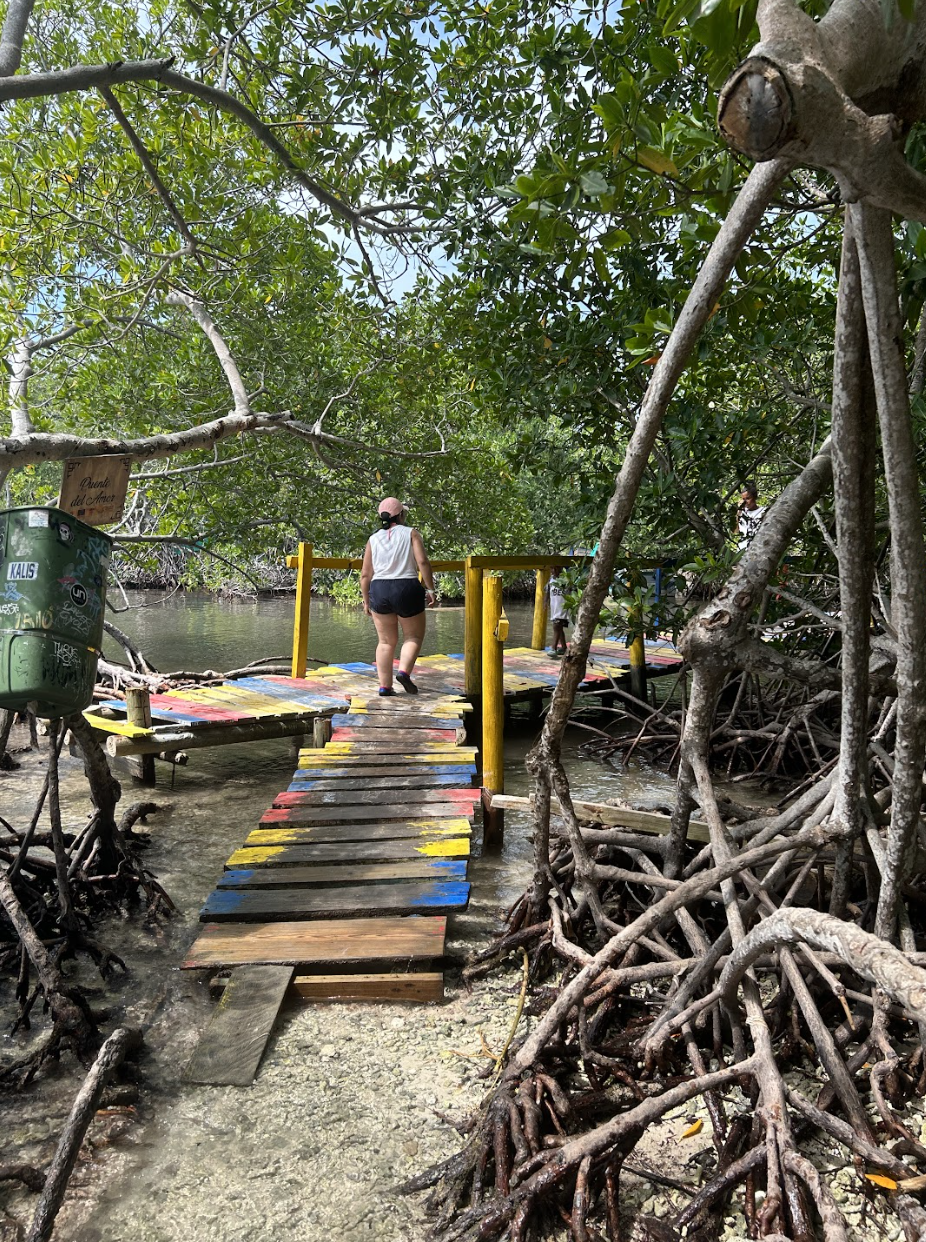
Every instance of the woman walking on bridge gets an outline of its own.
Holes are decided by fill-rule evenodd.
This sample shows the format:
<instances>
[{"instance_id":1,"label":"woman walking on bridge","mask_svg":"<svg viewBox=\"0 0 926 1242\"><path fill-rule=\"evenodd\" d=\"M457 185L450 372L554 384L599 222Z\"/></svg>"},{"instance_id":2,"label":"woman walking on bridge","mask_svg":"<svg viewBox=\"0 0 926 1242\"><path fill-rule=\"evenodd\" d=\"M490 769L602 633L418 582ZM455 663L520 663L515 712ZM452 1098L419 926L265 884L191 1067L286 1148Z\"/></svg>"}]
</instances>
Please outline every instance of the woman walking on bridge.
<instances>
[{"instance_id":1,"label":"woman walking on bridge","mask_svg":"<svg viewBox=\"0 0 926 1242\"><path fill-rule=\"evenodd\" d=\"M418 689L411 677L426 630L425 607L433 607L436 599L432 569L420 533L404 524L407 507L394 497L388 497L379 504L380 529L374 532L366 544L360 578L364 611L373 618L377 633L376 664L380 684L379 695L393 696L393 666L400 621L402 629L402 643L396 679L408 694L418 694Z\"/></svg>"}]
</instances>

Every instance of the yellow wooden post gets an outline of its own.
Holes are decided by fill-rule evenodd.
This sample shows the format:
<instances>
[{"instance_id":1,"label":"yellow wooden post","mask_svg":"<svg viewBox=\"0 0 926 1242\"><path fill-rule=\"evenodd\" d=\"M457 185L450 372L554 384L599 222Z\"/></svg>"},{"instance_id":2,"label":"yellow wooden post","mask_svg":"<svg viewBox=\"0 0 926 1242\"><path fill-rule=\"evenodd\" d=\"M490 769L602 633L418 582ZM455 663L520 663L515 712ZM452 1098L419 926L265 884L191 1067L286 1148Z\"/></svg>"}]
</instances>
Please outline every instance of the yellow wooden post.
<instances>
[{"instance_id":1,"label":"yellow wooden post","mask_svg":"<svg viewBox=\"0 0 926 1242\"><path fill-rule=\"evenodd\" d=\"M637 634L632 640L629 647L630 663L630 690L632 695L645 703L647 699L646 664L644 638L643 634Z\"/></svg>"},{"instance_id":2,"label":"yellow wooden post","mask_svg":"<svg viewBox=\"0 0 926 1242\"><path fill-rule=\"evenodd\" d=\"M552 571L550 567L542 567L535 570L535 594L531 646L535 650L544 650L546 645L546 633L549 610L549 604L546 589L551 577Z\"/></svg>"},{"instance_id":3,"label":"yellow wooden post","mask_svg":"<svg viewBox=\"0 0 926 1242\"><path fill-rule=\"evenodd\" d=\"M500 575L486 575L482 590L483 598L482 705L482 777L484 844L488 847L500 845L503 838L504 821L502 811L491 809L491 794L504 792L504 706L503 655L504 639L507 635L507 620L502 617L502 579Z\"/></svg>"},{"instance_id":4,"label":"yellow wooden post","mask_svg":"<svg viewBox=\"0 0 926 1242\"><path fill-rule=\"evenodd\" d=\"M471 697L478 697L482 690L483 569L471 566L471 557L467 557L465 572L465 609L464 660L465 694Z\"/></svg>"},{"instance_id":5,"label":"yellow wooden post","mask_svg":"<svg viewBox=\"0 0 926 1242\"><path fill-rule=\"evenodd\" d=\"M313 544L300 542L298 556L295 560L297 570L295 610L291 674L292 678L304 678L306 673L312 578L312 562Z\"/></svg>"}]
</instances>

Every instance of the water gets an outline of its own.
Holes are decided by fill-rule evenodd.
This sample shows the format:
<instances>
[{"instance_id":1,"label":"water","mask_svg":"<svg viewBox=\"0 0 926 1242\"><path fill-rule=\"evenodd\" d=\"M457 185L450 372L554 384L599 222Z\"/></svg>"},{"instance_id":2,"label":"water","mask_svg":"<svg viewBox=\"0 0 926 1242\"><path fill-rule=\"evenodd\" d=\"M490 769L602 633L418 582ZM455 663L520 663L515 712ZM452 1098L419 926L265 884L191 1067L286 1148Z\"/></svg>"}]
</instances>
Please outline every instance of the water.
<instances>
[{"instance_id":1,"label":"water","mask_svg":"<svg viewBox=\"0 0 926 1242\"><path fill-rule=\"evenodd\" d=\"M127 1156L122 1144L105 1157L111 1202L145 1215L143 1187L162 1176L188 1135L175 1107L193 1108L188 1090L178 1087L178 1073L213 1007L202 977L179 972L177 965L198 931L198 912L230 852L241 844L275 794L288 783L296 761L290 740L278 740L191 751L188 766L174 772L160 764L154 798L161 810L147 822L152 842L143 860L177 905L177 915L163 926L147 925L140 910L96 928L94 934L127 961L130 973L106 985L85 961L67 968L86 989L94 1007L110 1009L112 1018L145 1025L147 1051L143 1065L145 1125L141 1147ZM129 598L141 606L115 619L159 670L227 670L273 654L288 658L292 634L293 598L228 602L202 596L137 593ZM458 958L485 941L499 917L531 879L527 816L507 812L505 844L497 855L473 858L469 874L473 884L470 910L453 920L447 950ZM0 1122L8 1136L7 1158L46 1163L80 1079L70 1058L59 1068L40 1078L25 1097L0 1103ZM665 805L672 782L640 765L625 773L583 758L578 750L586 735L577 730L566 738L564 757L576 796L593 800L617 796L641 806ZM371 660L374 643L373 623L359 610L313 599L308 654L321 662ZM19 829L27 823L44 771L44 756L26 755L20 772L0 775L3 815ZM463 650L463 608L442 608L431 614L422 654ZM62 758L62 809L66 831L84 823L88 807L87 789L78 759ZM506 793L529 793L523 761L538 726L515 721L506 739ZM98 1222L107 1215L102 1207L88 1218L97 1222L88 1234L74 1197L56 1237L122 1237ZM515 602L506 608L511 623L510 646L529 644L531 606ZM41 1019L35 1036L4 1037L0 1051L5 1061L20 1055L45 1029ZM0 1205L22 1217L32 1199L0 1182ZM78 1171L75 1187L93 1199L98 1194L101 1174L93 1163ZM121 774L124 806L151 793ZM11 980L0 981L0 1002L6 1015L15 1012ZM199 1092L194 1125L208 1127L208 1092Z\"/></svg>"}]
</instances>

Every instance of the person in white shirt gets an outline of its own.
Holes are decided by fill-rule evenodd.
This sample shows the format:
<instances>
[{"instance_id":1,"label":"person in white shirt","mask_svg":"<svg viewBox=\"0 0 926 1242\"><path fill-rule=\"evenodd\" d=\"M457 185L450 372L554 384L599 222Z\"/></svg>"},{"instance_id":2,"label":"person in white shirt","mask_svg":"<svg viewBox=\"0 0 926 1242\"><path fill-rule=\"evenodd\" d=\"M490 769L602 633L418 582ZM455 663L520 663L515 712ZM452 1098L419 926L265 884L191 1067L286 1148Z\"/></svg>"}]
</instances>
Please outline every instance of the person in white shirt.
<instances>
[{"instance_id":1,"label":"person in white shirt","mask_svg":"<svg viewBox=\"0 0 926 1242\"><path fill-rule=\"evenodd\" d=\"M552 625L552 647L554 655L564 655L567 650L567 644L565 630L570 619L566 606L562 588L562 584L559 580L561 569L557 567L553 570L546 589L549 606L549 614Z\"/></svg>"},{"instance_id":2,"label":"person in white shirt","mask_svg":"<svg viewBox=\"0 0 926 1242\"><path fill-rule=\"evenodd\" d=\"M394 696L393 680L394 658L401 622L402 640L398 670L394 677L408 694L418 694L418 689L411 677L425 634L426 624L425 607L433 607L436 599L431 565L419 532L405 524L407 507L394 497L386 497L379 506L380 529L374 532L366 544L360 578L364 612L373 618L377 633L376 665L380 683L379 695Z\"/></svg>"},{"instance_id":3,"label":"person in white shirt","mask_svg":"<svg viewBox=\"0 0 926 1242\"><path fill-rule=\"evenodd\" d=\"M737 521L738 547L740 551L745 550L757 532L766 511L766 506L758 505L757 490L754 484L748 483L743 486L741 496L741 503L737 511Z\"/></svg>"}]
</instances>

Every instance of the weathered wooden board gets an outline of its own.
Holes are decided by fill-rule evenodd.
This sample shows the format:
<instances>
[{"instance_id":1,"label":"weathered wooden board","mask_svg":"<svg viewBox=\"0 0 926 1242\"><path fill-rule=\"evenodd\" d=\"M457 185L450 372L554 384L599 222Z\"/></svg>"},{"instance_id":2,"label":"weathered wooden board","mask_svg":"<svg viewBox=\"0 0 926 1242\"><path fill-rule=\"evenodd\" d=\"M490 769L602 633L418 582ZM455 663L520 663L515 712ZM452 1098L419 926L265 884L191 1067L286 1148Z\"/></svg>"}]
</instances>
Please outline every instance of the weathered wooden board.
<instances>
[{"instance_id":1,"label":"weathered wooden board","mask_svg":"<svg viewBox=\"0 0 926 1242\"><path fill-rule=\"evenodd\" d=\"M400 820L370 823L328 825L324 824L291 825L253 830L247 837L245 844L251 846L323 842L340 842L414 838L431 839L450 836L470 836L472 831L471 821L462 818Z\"/></svg>"},{"instance_id":2,"label":"weathered wooden board","mask_svg":"<svg viewBox=\"0 0 926 1242\"><path fill-rule=\"evenodd\" d=\"M353 753L343 748L329 750L304 747L299 750L300 767L311 767L326 766L331 767L360 766L364 767L387 766L403 766L413 771L434 765L448 767L469 766L473 764L478 749L467 746L434 751L393 753L375 747L371 753Z\"/></svg>"},{"instance_id":3,"label":"weathered wooden board","mask_svg":"<svg viewBox=\"0 0 926 1242\"><path fill-rule=\"evenodd\" d=\"M392 863L270 867L266 866L231 869L224 872L216 883L218 888L250 889L261 888L328 886L333 888L361 884L386 884L403 880L448 880L465 881L467 866L465 859L421 859Z\"/></svg>"},{"instance_id":4,"label":"weathered wooden board","mask_svg":"<svg viewBox=\"0 0 926 1242\"><path fill-rule=\"evenodd\" d=\"M394 1002L405 1001L417 1003L440 1002L444 997L444 982L442 972L410 972L400 974L296 975L292 989L305 1000L356 1001L384 1000Z\"/></svg>"},{"instance_id":5,"label":"weathered wooden board","mask_svg":"<svg viewBox=\"0 0 926 1242\"><path fill-rule=\"evenodd\" d=\"M226 707L219 707L212 704L196 701L177 692L169 692L163 695L155 694L150 696L151 708L163 713L177 713L186 715L196 721L222 722L226 723L246 720L250 718L249 713Z\"/></svg>"},{"instance_id":6,"label":"weathered wooden board","mask_svg":"<svg viewBox=\"0 0 926 1242\"><path fill-rule=\"evenodd\" d=\"M617 806L574 800L573 805L577 818L582 821L665 835L670 831L671 817L653 812L646 812ZM533 798L510 795L493 794L491 799L493 808L506 809L531 810ZM703 821L689 820L687 836L690 841L710 842L709 826ZM554 797L550 803L555 813L561 811L558 800Z\"/></svg>"},{"instance_id":7,"label":"weathered wooden board","mask_svg":"<svg viewBox=\"0 0 926 1242\"><path fill-rule=\"evenodd\" d=\"M369 778L383 780L393 777L427 778L439 776L453 779L456 784L465 784L467 778L476 774L475 764L398 764L393 767L386 765L369 765L357 760L344 763L300 768L294 773L294 782L318 780L333 781Z\"/></svg>"},{"instance_id":8,"label":"weathered wooden board","mask_svg":"<svg viewBox=\"0 0 926 1242\"><path fill-rule=\"evenodd\" d=\"M347 710L350 702L347 698L339 699L319 695L316 691L309 690L298 680L290 679L290 684L285 686L265 678L252 677L236 679L235 684L287 702L301 704L305 708L316 711L329 710Z\"/></svg>"},{"instance_id":9,"label":"weathered wooden board","mask_svg":"<svg viewBox=\"0 0 926 1242\"><path fill-rule=\"evenodd\" d=\"M421 700L404 697L374 697L366 698L355 694L350 701L350 714L372 712L376 713L393 711L408 712L412 714L426 712L443 716L448 714L454 716L465 715L473 710L473 705L467 700L450 696L438 697L433 695L419 696Z\"/></svg>"},{"instance_id":10,"label":"weathered wooden board","mask_svg":"<svg viewBox=\"0 0 926 1242\"><path fill-rule=\"evenodd\" d=\"M436 821L467 816L472 819L472 806L467 806L455 801L440 802L429 801L421 803L383 803L373 806L321 807L305 806L272 808L264 812L259 821L260 825L304 825L353 824L408 819L412 818L423 821Z\"/></svg>"},{"instance_id":11,"label":"weathered wooden board","mask_svg":"<svg viewBox=\"0 0 926 1242\"><path fill-rule=\"evenodd\" d=\"M246 924L206 924L181 965L181 969L205 969L264 963L316 966L356 964L431 962L443 956L446 925L446 916L415 916Z\"/></svg>"},{"instance_id":12,"label":"weathered wooden board","mask_svg":"<svg viewBox=\"0 0 926 1242\"><path fill-rule=\"evenodd\" d=\"M279 808L373 806L392 804L403 806L425 802L430 804L459 806L464 814L481 799L481 791L473 788L453 786L418 789L409 788L397 789L394 785L376 788L349 787L317 791L301 789L283 791L274 797L272 807Z\"/></svg>"},{"instance_id":13,"label":"weathered wooden board","mask_svg":"<svg viewBox=\"0 0 926 1242\"><path fill-rule=\"evenodd\" d=\"M396 741L401 745L392 745L389 739L383 741L347 740L340 741L335 739L329 742L322 752L330 756L345 755L382 756L383 761L414 760L421 756L435 756L435 761L448 761L448 756L452 756L454 761L474 758L479 749L474 746L442 742L420 742L415 738L405 735ZM308 751L309 757L320 752Z\"/></svg>"},{"instance_id":14,"label":"weathered wooden board","mask_svg":"<svg viewBox=\"0 0 926 1242\"><path fill-rule=\"evenodd\" d=\"M346 728L382 731L391 729L436 730L446 731L463 729L464 723L461 717L447 717L399 712L391 713L387 712L361 713L350 712L345 714L336 714L331 717L333 729Z\"/></svg>"},{"instance_id":15,"label":"weathered wooden board","mask_svg":"<svg viewBox=\"0 0 926 1242\"><path fill-rule=\"evenodd\" d=\"M361 743L367 745L374 745L382 749L390 743L399 743L406 747L419 747L424 744L441 744L452 746L457 742L457 731L451 729L419 728L407 730L394 722L391 726L372 730L365 727L349 727L341 726L333 728L330 744L347 743Z\"/></svg>"},{"instance_id":16,"label":"weathered wooden board","mask_svg":"<svg viewBox=\"0 0 926 1242\"><path fill-rule=\"evenodd\" d=\"M365 791L382 794L391 790L427 790L460 788L465 777L455 774L436 774L432 771L415 775L399 775L401 768L386 776L364 775L363 770L358 774L341 774L334 778L294 779L288 787L288 792L336 792ZM379 768L370 771L380 772Z\"/></svg>"},{"instance_id":17,"label":"weathered wooden board","mask_svg":"<svg viewBox=\"0 0 926 1242\"><path fill-rule=\"evenodd\" d=\"M361 885L316 889L303 887L264 889L215 889L198 915L201 922L253 922L332 918L353 919L383 915L439 914L466 907L469 898L470 884L458 881L410 881L384 885Z\"/></svg>"},{"instance_id":18,"label":"weathered wooden board","mask_svg":"<svg viewBox=\"0 0 926 1242\"><path fill-rule=\"evenodd\" d=\"M243 965L235 969L182 1075L186 1083L247 1086L253 1081L282 1002L294 972L293 965Z\"/></svg>"},{"instance_id":19,"label":"weathered wooden board","mask_svg":"<svg viewBox=\"0 0 926 1242\"><path fill-rule=\"evenodd\" d=\"M373 863L420 859L442 859L467 858L470 853L470 840L468 836L439 836L341 842L283 843L238 849L227 859L226 868L260 868L287 869L294 866L336 865L348 867L360 863Z\"/></svg>"}]
</instances>

